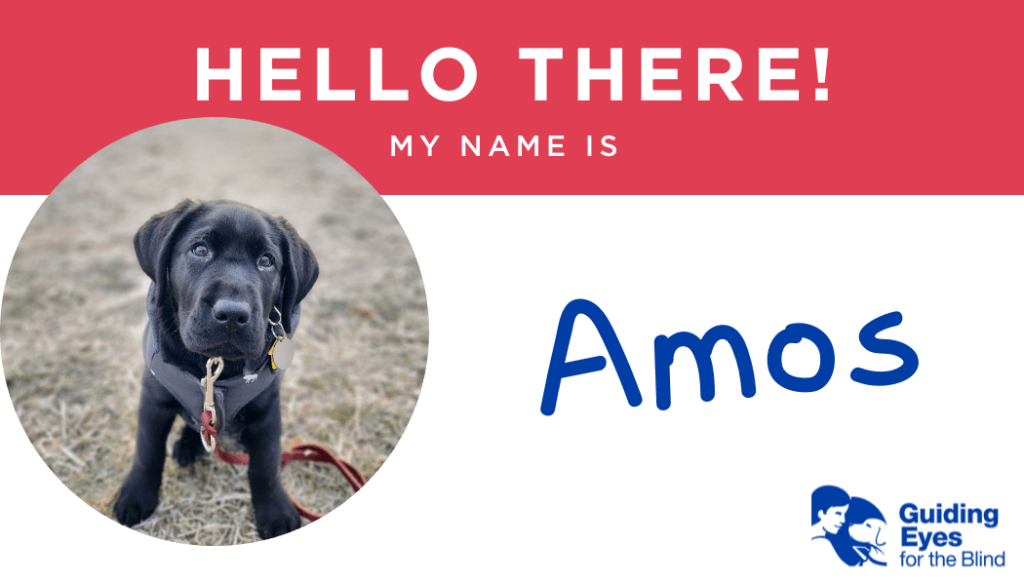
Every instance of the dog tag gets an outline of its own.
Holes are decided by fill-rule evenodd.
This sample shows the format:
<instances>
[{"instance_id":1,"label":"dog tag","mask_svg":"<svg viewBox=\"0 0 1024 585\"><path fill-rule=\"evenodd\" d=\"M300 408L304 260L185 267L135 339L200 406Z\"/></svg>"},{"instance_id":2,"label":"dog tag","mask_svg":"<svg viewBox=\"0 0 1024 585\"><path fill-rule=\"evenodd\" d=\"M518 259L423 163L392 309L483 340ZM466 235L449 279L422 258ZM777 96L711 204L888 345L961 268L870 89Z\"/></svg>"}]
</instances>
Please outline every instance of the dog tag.
<instances>
[{"instance_id":1,"label":"dog tag","mask_svg":"<svg viewBox=\"0 0 1024 585\"><path fill-rule=\"evenodd\" d=\"M286 369L291 362L294 356L294 349L291 340L284 336L278 336L268 353L271 358L272 369Z\"/></svg>"}]
</instances>

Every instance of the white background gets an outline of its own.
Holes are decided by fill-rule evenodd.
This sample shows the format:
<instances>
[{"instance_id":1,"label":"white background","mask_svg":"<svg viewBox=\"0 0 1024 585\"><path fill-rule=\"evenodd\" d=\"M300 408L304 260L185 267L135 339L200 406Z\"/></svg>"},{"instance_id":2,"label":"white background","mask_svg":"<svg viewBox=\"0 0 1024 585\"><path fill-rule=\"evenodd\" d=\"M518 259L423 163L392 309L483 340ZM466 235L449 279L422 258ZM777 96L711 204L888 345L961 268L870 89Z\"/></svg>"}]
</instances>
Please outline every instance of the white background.
<instances>
[{"instance_id":1,"label":"white background","mask_svg":"<svg viewBox=\"0 0 1024 585\"><path fill-rule=\"evenodd\" d=\"M522 197L387 196L419 259L429 304L431 346L421 397L408 429L389 460L363 491L319 522L274 541L209 549L168 543L127 530L89 508L56 479L31 447L6 396L0 400L0 445L4 447L2 547L5 576L77 582L90 573L108 582L180 583L184 580L374 582L676 582L696 576L698 582L1021 582L1024 572L1024 534L1021 529L1022 400L1021 202L1016 198ZM640 407L629 407L612 368L564 381L554 416L540 414L541 397L559 315L577 297L597 302L614 325L644 395ZM961 526L965 550L1006 551L1006 569L900 569L898 508L906 501L924 507L957 502L1000 509L1000 527ZM814 564L808 541L810 492L821 484L835 484L878 505L888 518L890 568ZM687 330L699 335L721 323L741 331L754 361L758 395L743 399L729 349L722 343L715 351L717 398L701 402L692 358L682 349L673 368L673 405L665 412L655 407L653 338ZM835 375L822 391L803 395L783 389L769 377L765 357L772 336L794 321L812 324L828 333L837 352ZM900 360L868 353L856 339L866 322L897 309L904 323L881 334L914 347L922 365L910 380L892 387L868 387L849 379L852 368L892 369ZM0 197L0 260L5 274L18 240L44 197ZM570 350L569 359L605 354L592 325L581 317ZM792 374L808 375L816 369L817 353L807 341L786 351L785 364Z\"/></svg>"}]
</instances>

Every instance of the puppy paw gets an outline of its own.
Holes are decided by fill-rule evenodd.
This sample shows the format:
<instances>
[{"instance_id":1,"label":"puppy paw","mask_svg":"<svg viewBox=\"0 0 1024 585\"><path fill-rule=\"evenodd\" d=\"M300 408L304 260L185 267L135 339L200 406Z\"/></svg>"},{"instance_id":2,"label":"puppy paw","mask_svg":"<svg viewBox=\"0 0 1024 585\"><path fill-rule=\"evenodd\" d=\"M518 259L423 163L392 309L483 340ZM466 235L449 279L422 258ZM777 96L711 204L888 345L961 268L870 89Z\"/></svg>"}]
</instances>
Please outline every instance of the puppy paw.
<instances>
[{"instance_id":1,"label":"puppy paw","mask_svg":"<svg viewBox=\"0 0 1024 585\"><path fill-rule=\"evenodd\" d=\"M301 524L301 518L298 511L283 490L279 495L268 502L257 504L254 499L255 523L260 537L265 540L285 534L299 528Z\"/></svg>"},{"instance_id":2,"label":"puppy paw","mask_svg":"<svg viewBox=\"0 0 1024 585\"><path fill-rule=\"evenodd\" d=\"M114 514L120 524L127 526L134 526L152 515L159 502L159 488L151 489L144 486L142 482L137 480L130 474L121 488L119 497L113 508Z\"/></svg>"},{"instance_id":3,"label":"puppy paw","mask_svg":"<svg viewBox=\"0 0 1024 585\"><path fill-rule=\"evenodd\" d=\"M186 426L183 430L181 436L174 444L172 452L172 458L180 467L187 467L202 458L205 454L205 448L203 447L199 433Z\"/></svg>"}]
</instances>

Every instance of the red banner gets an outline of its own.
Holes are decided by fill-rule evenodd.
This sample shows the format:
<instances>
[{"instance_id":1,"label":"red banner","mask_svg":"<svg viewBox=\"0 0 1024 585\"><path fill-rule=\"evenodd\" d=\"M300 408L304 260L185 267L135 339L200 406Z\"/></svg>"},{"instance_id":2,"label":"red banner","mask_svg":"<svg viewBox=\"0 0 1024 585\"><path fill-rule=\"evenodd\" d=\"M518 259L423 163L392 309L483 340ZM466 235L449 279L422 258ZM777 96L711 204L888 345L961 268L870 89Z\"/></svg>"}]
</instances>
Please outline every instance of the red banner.
<instances>
[{"instance_id":1,"label":"red banner","mask_svg":"<svg viewBox=\"0 0 1024 585\"><path fill-rule=\"evenodd\" d=\"M0 193L49 193L68 172L105 145L145 127L183 118L214 116L253 119L292 130L324 145L355 167L383 194L786 193L1020 193L1024 188L1020 167L1022 125L1020 28L1024 15L1021 3L1001 2L965 6L871 0L854 5L808 1L642 2L608 8L526 1L513 4L341 3L202 3L94 5L21 3L4 9L0 72L3 76ZM209 100L201 100L201 49L208 49L211 76L230 68L230 49L240 49L236 82L216 78L208 82ZM521 49L561 49L561 58L546 59L546 100L537 101L537 58L521 58ZM239 84L240 100L230 100L231 83ZM380 49L375 83L372 49ZM590 49L583 74L580 49Z\"/></svg>"}]
</instances>

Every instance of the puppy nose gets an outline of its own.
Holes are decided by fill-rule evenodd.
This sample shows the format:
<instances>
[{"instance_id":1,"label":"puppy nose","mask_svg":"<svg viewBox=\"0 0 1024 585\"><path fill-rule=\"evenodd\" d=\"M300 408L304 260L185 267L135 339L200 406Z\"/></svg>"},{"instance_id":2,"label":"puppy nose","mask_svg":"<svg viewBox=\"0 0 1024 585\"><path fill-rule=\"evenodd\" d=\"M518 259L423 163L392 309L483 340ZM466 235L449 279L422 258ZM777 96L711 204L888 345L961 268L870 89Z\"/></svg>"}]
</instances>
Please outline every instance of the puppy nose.
<instances>
[{"instance_id":1,"label":"puppy nose","mask_svg":"<svg viewBox=\"0 0 1024 585\"><path fill-rule=\"evenodd\" d=\"M213 305L213 312L215 320L229 329L234 329L243 326L249 321L251 314L251 308L249 304L245 302L229 299L220 299Z\"/></svg>"}]
</instances>

